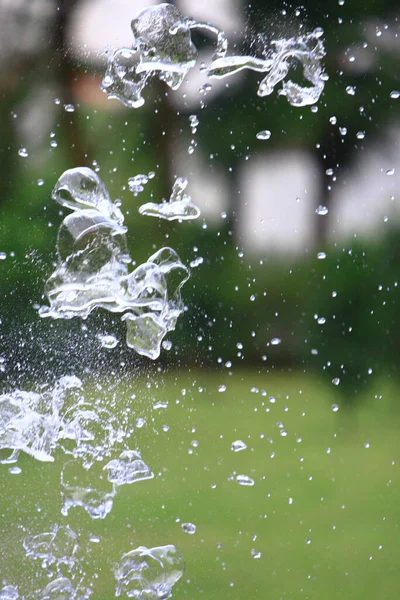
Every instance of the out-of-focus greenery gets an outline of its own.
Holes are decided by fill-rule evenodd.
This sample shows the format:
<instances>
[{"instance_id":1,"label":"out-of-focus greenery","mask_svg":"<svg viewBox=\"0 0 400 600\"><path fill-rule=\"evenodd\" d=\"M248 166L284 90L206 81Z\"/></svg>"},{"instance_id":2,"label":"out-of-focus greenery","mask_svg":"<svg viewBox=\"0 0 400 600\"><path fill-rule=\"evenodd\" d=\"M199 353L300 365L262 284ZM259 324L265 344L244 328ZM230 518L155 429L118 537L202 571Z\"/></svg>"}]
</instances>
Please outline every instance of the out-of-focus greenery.
<instances>
[{"instance_id":1,"label":"out-of-focus greenery","mask_svg":"<svg viewBox=\"0 0 400 600\"><path fill-rule=\"evenodd\" d=\"M173 543L185 554L186 573L174 589L173 598L281 598L336 599L350 597L355 600L396 597L400 582L398 563L398 430L399 426L398 387L389 385L387 379L378 380L355 411L347 412L336 387L324 384L321 378L297 373L280 372L275 374L237 369L208 373L206 369L127 378L117 386L104 378L85 385L85 399L90 404L97 396L100 382L116 400L114 411L125 415L129 406L129 420L133 425L137 416L145 419L146 425L134 432L132 441L156 475L154 479L120 487L112 511L105 520L92 520L80 507L69 510L68 525L81 536L77 556L85 574L84 583L92 582L97 600L114 598L115 582L112 570L122 554L142 544L149 547ZM11 476L4 465L0 472L1 489L8 489L1 497L0 512L2 516L1 574L8 582L21 582L19 593L32 592L49 581L39 561L25 557L22 542L27 533L19 524L30 522L29 535L47 531L49 522L62 524L59 473L66 457L57 451L54 464L41 464L26 456L19 458L22 474ZM253 487L240 486L235 479L241 473L254 479ZM248 449L236 453L229 450L233 440L244 440ZM186 521L198 526L195 535L185 534L180 527ZM168 402L168 408L152 408L153 402ZM87 541L88 534L100 536L99 544ZM330 406L337 402L339 406L335 413ZM227 391L217 392L222 383ZM16 499L11 505L6 498Z\"/></svg>"}]
</instances>

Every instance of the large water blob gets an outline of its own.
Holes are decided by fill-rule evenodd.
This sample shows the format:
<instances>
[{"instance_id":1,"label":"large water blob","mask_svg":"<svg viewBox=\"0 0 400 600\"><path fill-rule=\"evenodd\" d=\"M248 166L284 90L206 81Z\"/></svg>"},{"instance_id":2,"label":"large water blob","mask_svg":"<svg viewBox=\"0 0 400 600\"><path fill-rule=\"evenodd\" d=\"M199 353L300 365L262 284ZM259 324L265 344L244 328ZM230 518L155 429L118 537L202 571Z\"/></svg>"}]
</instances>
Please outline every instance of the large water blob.
<instances>
[{"instance_id":1,"label":"large water blob","mask_svg":"<svg viewBox=\"0 0 400 600\"><path fill-rule=\"evenodd\" d=\"M152 359L158 358L165 335L174 329L177 319L184 309L180 290L189 277L189 272L172 248L162 248L129 274L127 266L131 261L127 248L123 215L116 203L112 202L102 181L91 169L80 167L66 171L59 179L53 191L52 197L61 205L74 211L64 219L59 229L57 243L58 265L46 283L45 291L51 306L40 307L39 314L44 317L69 319L77 315L85 320L94 309L101 308L116 313L123 313L122 320L127 321L127 344L137 352ZM187 196L180 199L188 205Z\"/></svg>"},{"instance_id":2,"label":"large water blob","mask_svg":"<svg viewBox=\"0 0 400 600\"><path fill-rule=\"evenodd\" d=\"M217 37L217 44L214 55L215 59L223 57L227 50L227 40L223 31L208 23L201 23L182 15L176 7L167 3L163 3L143 9L132 22L131 26L134 38L132 48L120 48L115 51L108 62L107 70L100 87L112 98L117 98L126 106L137 108L144 104L144 100L141 94L149 78L156 76L174 90L178 89L183 82L189 70L195 66L198 52L191 38L191 30L196 29L201 29Z\"/></svg>"},{"instance_id":3,"label":"large water blob","mask_svg":"<svg viewBox=\"0 0 400 600\"><path fill-rule=\"evenodd\" d=\"M146 546L141 546L123 555L115 570L115 576L117 581L116 594L117 598L123 593L138 600L166 600L171 597L172 588L184 573L185 565L181 552L173 545L168 545L148 549Z\"/></svg>"},{"instance_id":4,"label":"large water blob","mask_svg":"<svg viewBox=\"0 0 400 600\"><path fill-rule=\"evenodd\" d=\"M282 87L277 94L285 96L291 105L299 107L313 104L318 101L325 85L325 77L321 63L321 59L326 55L321 37L323 33L321 28L317 28L312 33L291 38L272 41L273 49L268 52L265 59L248 56L232 56L220 58L212 62L207 72L209 77L224 78L241 70L246 69L267 73L259 85L257 93L260 97L270 95L278 83L283 82ZM302 65L304 78L313 85L305 87L290 80L284 81L291 67L298 61Z\"/></svg>"}]
</instances>

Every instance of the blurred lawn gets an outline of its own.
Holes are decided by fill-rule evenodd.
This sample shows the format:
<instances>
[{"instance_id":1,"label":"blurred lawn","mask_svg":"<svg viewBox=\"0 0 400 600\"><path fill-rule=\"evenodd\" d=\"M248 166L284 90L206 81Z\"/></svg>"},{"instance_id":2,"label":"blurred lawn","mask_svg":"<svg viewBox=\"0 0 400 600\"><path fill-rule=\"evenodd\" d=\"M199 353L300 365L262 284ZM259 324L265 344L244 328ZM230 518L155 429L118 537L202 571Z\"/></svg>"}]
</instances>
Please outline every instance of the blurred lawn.
<instances>
[{"instance_id":1,"label":"blurred lawn","mask_svg":"<svg viewBox=\"0 0 400 600\"><path fill-rule=\"evenodd\" d=\"M111 569L122 554L139 545L154 546L174 543L184 554L187 565L186 573L174 589L173 598L242 599L394 599L400 590L399 549L400 485L398 475L399 432L398 389L383 377L352 411L342 407L335 413L330 407L341 399L338 388L301 373L221 372L200 371L132 377L103 387L117 398L116 412L123 414L130 403L132 424L138 416L147 421L132 437L131 448L137 447L156 475L155 479L120 487L111 514L103 521L92 521L81 508L71 509L67 518L61 516L59 476L64 457L60 454L54 464L40 464L25 456L20 459L21 475L11 476L4 465L0 471L0 570L1 578L33 591L44 573L39 563L25 559L21 543L25 535L48 531L51 523L68 524L81 535L82 568L94 581L94 600L107 600L115 596L115 583ZM235 474L246 474L255 480L253 487L240 486L235 480ZM192 536L182 531L180 522L194 522L198 529ZM248 448L236 454L230 450L232 441L242 439ZM90 532L102 536L99 545L87 541ZM152 408L154 401L168 401L168 408ZM226 385L226 392L217 391L221 384Z\"/></svg>"}]
</instances>

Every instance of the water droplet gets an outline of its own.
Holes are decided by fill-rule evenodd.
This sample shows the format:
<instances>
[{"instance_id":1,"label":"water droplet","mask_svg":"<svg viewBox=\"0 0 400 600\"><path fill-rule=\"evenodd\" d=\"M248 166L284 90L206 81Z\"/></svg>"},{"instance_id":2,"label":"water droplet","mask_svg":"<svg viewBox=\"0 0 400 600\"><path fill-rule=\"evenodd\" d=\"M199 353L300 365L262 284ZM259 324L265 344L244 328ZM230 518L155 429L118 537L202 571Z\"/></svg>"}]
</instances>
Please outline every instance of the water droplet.
<instances>
[{"instance_id":1,"label":"water droplet","mask_svg":"<svg viewBox=\"0 0 400 600\"><path fill-rule=\"evenodd\" d=\"M236 480L240 485L247 486L253 486L255 482L254 481L252 478L246 475L241 474L236 476Z\"/></svg>"},{"instance_id":2,"label":"water droplet","mask_svg":"<svg viewBox=\"0 0 400 600\"><path fill-rule=\"evenodd\" d=\"M273 337L275 338L272 338L270 343L272 346L276 346L281 344L281 339L277 337Z\"/></svg>"},{"instance_id":3,"label":"water droplet","mask_svg":"<svg viewBox=\"0 0 400 600\"><path fill-rule=\"evenodd\" d=\"M364 443L364 447L367 449L371 448L370 447L370 442L368 441Z\"/></svg>"},{"instance_id":4,"label":"water droplet","mask_svg":"<svg viewBox=\"0 0 400 600\"><path fill-rule=\"evenodd\" d=\"M0 252L0 260L2 260L2 261L6 259L7 257L7 253L5 252Z\"/></svg>"},{"instance_id":5,"label":"water droplet","mask_svg":"<svg viewBox=\"0 0 400 600\"><path fill-rule=\"evenodd\" d=\"M193 535L196 531L196 525L192 523L188 522L181 524L181 527L184 532Z\"/></svg>"},{"instance_id":6,"label":"water droplet","mask_svg":"<svg viewBox=\"0 0 400 600\"><path fill-rule=\"evenodd\" d=\"M317 259L322 260L326 258L327 256L328 255L324 252L318 252L317 257Z\"/></svg>"},{"instance_id":7,"label":"water droplet","mask_svg":"<svg viewBox=\"0 0 400 600\"><path fill-rule=\"evenodd\" d=\"M204 261L203 257L197 257L196 259L192 260L189 264L191 268L195 268L201 265Z\"/></svg>"},{"instance_id":8,"label":"water droplet","mask_svg":"<svg viewBox=\"0 0 400 600\"><path fill-rule=\"evenodd\" d=\"M391 90L390 97L392 99L398 99L400 96L400 91L394 90L392 92Z\"/></svg>"},{"instance_id":9,"label":"water droplet","mask_svg":"<svg viewBox=\"0 0 400 600\"><path fill-rule=\"evenodd\" d=\"M64 110L67 112L71 113L75 111L75 108L73 104L64 104Z\"/></svg>"},{"instance_id":10,"label":"water droplet","mask_svg":"<svg viewBox=\"0 0 400 600\"><path fill-rule=\"evenodd\" d=\"M388 169L386 172L386 175L391 176L395 174L395 170L394 168L390 168L392 169Z\"/></svg>"},{"instance_id":11,"label":"water droplet","mask_svg":"<svg viewBox=\"0 0 400 600\"><path fill-rule=\"evenodd\" d=\"M8 470L10 474L19 474L23 471L22 470L21 468L17 466L12 466L14 467L10 467ZM0 593L0 600L1 600L1 591Z\"/></svg>"},{"instance_id":12,"label":"water droplet","mask_svg":"<svg viewBox=\"0 0 400 600\"><path fill-rule=\"evenodd\" d=\"M354 96L356 92L356 88L353 86L347 86L346 89L346 93L350 95Z\"/></svg>"},{"instance_id":13,"label":"water droplet","mask_svg":"<svg viewBox=\"0 0 400 600\"><path fill-rule=\"evenodd\" d=\"M218 391L219 392L225 392L227 388L226 385L222 385L224 384L220 385L219 384Z\"/></svg>"},{"instance_id":14,"label":"water droplet","mask_svg":"<svg viewBox=\"0 0 400 600\"><path fill-rule=\"evenodd\" d=\"M18 151L18 155L21 157L25 158L28 157L29 154L27 148L23 147L21 147Z\"/></svg>"},{"instance_id":15,"label":"water droplet","mask_svg":"<svg viewBox=\"0 0 400 600\"><path fill-rule=\"evenodd\" d=\"M315 213L321 216L323 216L327 215L329 211L328 207L321 205L319 205L315 211Z\"/></svg>"},{"instance_id":16,"label":"water droplet","mask_svg":"<svg viewBox=\"0 0 400 600\"><path fill-rule=\"evenodd\" d=\"M115 336L111 335L107 334L109 335L100 335L99 338L100 343L103 348L111 349L115 348L118 344L118 340Z\"/></svg>"},{"instance_id":17,"label":"water droplet","mask_svg":"<svg viewBox=\"0 0 400 600\"><path fill-rule=\"evenodd\" d=\"M358 131L356 135L356 138L360 140L364 139L365 137L365 131Z\"/></svg>"},{"instance_id":18,"label":"water droplet","mask_svg":"<svg viewBox=\"0 0 400 600\"><path fill-rule=\"evenodd\" d=\"M338 377L336 377L332 379L332 384L335 384L333 385L338 386L340 383L340 378Z\"/></svg>"},{"instance_id":19,"label":"water droplet","mask_svg":"<svg viewBox=\"0 0 400 600\"><path fill-rule=\"evenodd\" d=\"M333 412L338 412L339 408L339 405L334 403L331 408Z\"/></svg>"},{"instance_id":20,"label":"water droplet","mask_svg":"<svg viewBox=\"0 0 400 600\"><path fill-rule=\"evenodd\" d=\"M230 449L235 452L238 452L246 449L247 447L247 445L241 440L236 440L231 444Z\"/></svg>"},{"instance_id":21,"label":"water droplet","mask_svg":"<svg viewBox=\"0 0 400 600\"><path fill-rule=\"evenodd\" d=\"M271 135L271 131L267 130L262 130L256 134L256 138L260 140L266 140L270 139Z\"/></svg>"}]
</instances>

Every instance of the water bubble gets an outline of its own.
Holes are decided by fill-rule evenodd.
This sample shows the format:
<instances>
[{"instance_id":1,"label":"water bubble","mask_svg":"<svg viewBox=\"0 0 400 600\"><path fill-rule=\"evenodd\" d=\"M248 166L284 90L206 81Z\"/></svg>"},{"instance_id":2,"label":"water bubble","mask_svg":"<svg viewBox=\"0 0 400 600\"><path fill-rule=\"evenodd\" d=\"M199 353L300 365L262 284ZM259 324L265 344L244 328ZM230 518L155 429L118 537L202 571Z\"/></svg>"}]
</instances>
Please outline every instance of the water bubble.
<instances>
[{"instance_id":1,"label":"water bubble","mask_svg":"<svg viewBox=\"0 0 400 600\"><path fill-rule=\"evenodd\" d=\"M254 559L258 559L262 557L262 553L259 551L257 551L253 549L251 550L251 554Z\"/></svg>"},{"instance_id":2,"label":"water bubble","mask_svg":"<svg viewBox=\"0 0 400 600\"><path fill-rule=\"evenodd\" d=\"M5 260L7 257L7 253L5 252L0 252L0 260Z\"/></svg>"},{"instance_id":3,"label":"water bubble","mask_svg":"<svg viewBox=\"0 0 400 600\"><path fill-rule=\"evenodd\" d=\"M186 523L182 523L181 526L182 530L186 533L190 534L194 534L196 531L196 525L192 523L188 522Z\"/></svg>"},{"instance_id":4,"label":"water bubble","mask_svg":"<svg viewBox=\"0 0 400 600\"><path fill-rule=\"evenodd\" d=\"M37 185L40 187L44 185L44 179L41 179L41 178L37 180Z\"/></svg>"},{"instance_id":5,"label":"water bubble","mask_svg":"<svg viewBox=\"0 0 400 600\"><path fill-rule=\"evenodd\" d=\"M224 384L220 385L219 384L218 391L219 392L225 392L227 388L226 385L222 385Z\"/></svg>"},{"instance_id":6,"label":"water bubble","mask_svg":"<svg viewBox=\"0 0 400 600\"><path fill-rule=\"evenodd\" d=\"M395 170L394 168L390 168L392 169L388 169L386 172L386 175L391 176L395 174Z\"/></svg>"},{"instance_id":7,"label":"water bubble","mask_svg":"<svg viewBox=\"0 0 400 600\"><path fill-rule=\"evenodd\" d=\"M368 441L364 443L364 447L367 449L371 448L370 447L370 442Z\"/></svg>"},{"instance_id":8,"label":"water bubble","mask_svg":"<svg viewBox=\"0 0 400 600\"><path fill-rule=\"evenodd\" d=\"M329 211L328 207L327 207L323 205L319 205L315 211L315 213L321 216L323 216L327 215Z\"/></svg>"},{"instance_id":9,"label":"water bubble","mask_svg":"<svg viewBox=\"0 0 400 600\"><path fill-rule=\"evenodd\" d=\"M320 317L317 319L317 323L321 325L326 323L326 318L324 317Z\"/></svg>"},{"instance_id":10,"label":"water bubble","mask_svg":"<svg viewBox=\"0 0 400 600\"><path fill-rule=\"evenodd\" d=\"M339 408L339 405L334 403L331 408L333 412L338 412Z\"/></svg>"},{"instance_id":11,"label":"water bubble","mask_svg":"<svg viewBox=\"0 0 400 600\"><path fill-rule=\"evenodd\" d=\"M400 91L396 90L392 90L394 91L391 91L390 96L391 99L398 99L400 96Z\"/></svg>"},{"instance_id":12,"label":"water bubble","mask_svg":"<svg viewBox=\"0 0 400 600\"><path fill-rule=\"evenodd\" d=\"M184 192L188 183L187 179L181 178L177 178L174 184L171 196L168 202L164 200L161 204L150 202L143 205L139 208L139 213L146 216L158 217L169 221L176 220L190 220L197 219L200 215L200 209L191 201L191 197Z\"/></svg>"},{"instance_id":13,"label":"water bubble","mask_svg":"<svg viewBox=\"0 0 400 600\"><path fill-rule=\"evenodd\" d=\"M25 158L28 157L29 154L27 148L23 147L21 147L18 151L18 155L21 157Z\"/></svg>"},{"instance_id":14,"label":"water bubble","mask_svg":"<svg viewBox=\"0 0 400 600\"><path fill-rule=\"evenodd\" d=\"M250 477L246 475L242 474L240 474L236 476L236 482L243 486L252 486L255 484L254 480Z\"/></svg>"},{"instance_id":15,"label":"water bubble","mask_svg":"<svg viewBox=\"0 0 400 600\"><path fill-rule=\"evenodd\" d=\"M326 258L327 254L324 252L318 252L317 255L317 259L322 260Z\"/></svg>"},{"instance_id":16,"label":"water bubble","mask_svg":"<svg viewBox=\"0 0 400 600\"><path fill-rule=\"evenodd\" d=\"M332 379L332 383L336 386L338 386L340 383L340 378L338 377L336 377Z\"/></svg>"},{"instance_id":17,"label":"water bubble","mask_svg":"<svg viewBox=\"0 0 400 600\"><path fill-rule=\"evenodd\" d=\"M272 338L270 343L271 343L272 346L276 346L281 344L281 339L277 337L273 337L275 338Z\"/></svg>"},{"instance_id":18,"label":"water bubble","mask_svg":"<svg viewBox=\"0 0 400 600\"><path fill-rule=\"evenodd\" d=\"M170 598L172 588L184 573L185 565L181 552L173 545L162 546L149 549L148 547L141 546L123 555L115 569L115 576L117 583L115 594L117 598L122 594L140 600L159 600Z\"/></svg>"},{"instance_id":19,"label":"water bubble","mask_svg":"<svg viewBox=\"0 0 400 600\"><path fill-rule=\"evenodd\" d=\"M71 113L75 111L75 106L72 104L64 104L64 110L67 112Z\"/></svg>"},{"instance_id":20,"label":"water bubble","mask_svg":"<svg viewBox=\"0 0 400 600\"><path fill-rule=\"evenodd\" d=\"M358 131L356 135L356 138L360 140L364 139L365 137L365 131Z\"/></svg>"},{"instance_id":21,"label":"water bubble","mask_svg":"<svg viewBox=\"0 0 400 600\"><path fill-rule=\"evenodd\" d=\"M241 440L236 440L231 444L230 449L235 452L238 452L246 449L247 447L247 445Z\"/></svg>"},{"instance_id":22,"label":"water bubble","mask_svg":"<svg viewBox=\"0 0 400 600\"><path fill-rule=\"evenodd\" d=\"M256 138L260 140L266 140L270 139L271 135L271 131L267 130L262 130L256 134Z\"/></svg>"}]
</instances>

